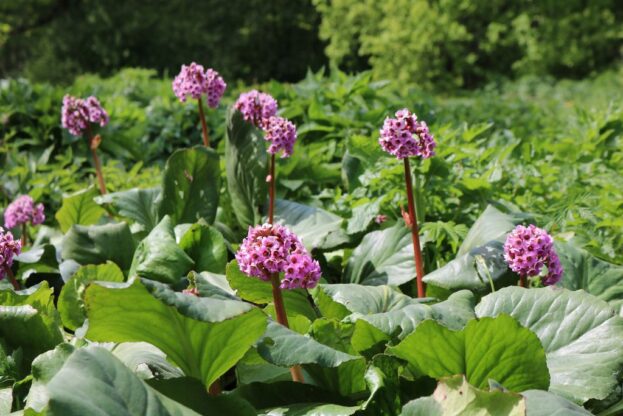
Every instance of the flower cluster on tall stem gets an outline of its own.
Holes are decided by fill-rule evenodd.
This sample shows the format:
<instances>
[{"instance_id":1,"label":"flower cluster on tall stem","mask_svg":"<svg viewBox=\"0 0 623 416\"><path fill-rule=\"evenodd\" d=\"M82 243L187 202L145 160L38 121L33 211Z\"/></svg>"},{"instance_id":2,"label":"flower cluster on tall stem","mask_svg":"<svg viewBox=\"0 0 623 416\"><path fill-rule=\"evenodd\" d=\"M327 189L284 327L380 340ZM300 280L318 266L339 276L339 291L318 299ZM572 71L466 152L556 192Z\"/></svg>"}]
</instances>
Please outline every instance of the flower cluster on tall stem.
<instances>
[{"instance_id":1,"label":"flower cluster on tall stem","mask_svg":"<svg viewBox=\"0 0 623 416\"><path fill-rule=\"evenodd\" d=\"M27 224L37 225L41 224L45 220L44 207L42 203L36 204L35 206L34 200L28 195L22 195L9 204L4 213L4 224L6 228L10 229L21 225L21 246L24 247L27 243Z\"/></svg>"},{"instance_id":2,"label":"flower cluster on tall stem","mask_svg":"<svg viewBox=\"0 0 623 416\"><path fill-rule=\"evenodd\" d=\"M419 238L419 232L415 207L409 157L414 156L426 159L433 156L436 144L433 136L430 132L427 125L424 121L418 121L417 116L406 109L395 112L395 118L386 118L380 133L379 143L384 150L398 159L402 159L404 163L404 173L408 205L408 217L404 218L411 231L416 269L416 280L417 296L420 298L425 296L423 280L424 269Z\"/></svg>"},{"instance_id":3,"label":"flower cluster on tall stem","mask_svg":"<svg viewBox=\"0 0 623 416\"><path fill-rule=\"evenodd\" d=\"M209 147L209 135L203 107L203 96L206 95L208 106L212 108L217 107L226 89L227 85L219 73L211 68L206 69L201 65L193 62L189 65L182 65L180 72L174 79L172 83L172 87L175 94L181 102L185 102L190 97L197 100L202 131L203 142L204 146Z\"/></svg>"},{"instance_id":4,"label":"flower cluster on tall stem","mask_svg":"<svg viewBox=\"0 0 623 416\"><path fill-rule=\"evenodd\" d=\"M542 281L545 286L554 285L561 279L563 271L559 258L554 246L552 237L544 230L531 224L527 227L519 225L508 235L504 245L504 257L511 270L520 275L520 286L527 287L527 279L533 277L539 276L545 266L548 272L542 276Z\"/></svg>"},{"instance_id":5,"label":"flower cluster on tall stem","mask_svg":"<svg viewBox=\"0 0 623 416\"><path fill-rule=\"evenodd\" d=\"M105 126L109 121L109 117L95 96L82 99L66 95L64 96L61 114L61 121L62 127L68 130L71 135L78 136L85 135L88 140L94 163L100 191L101 194L106 194L106 187L100 161L96 151L102 141L100 135L94 135L92 131L92 124L96 123L101 127Z\"/></svg>"},{"instance_id":6,"label":"flower cluster on tall stem","mask_svg":"<svg viewBox=\"0 0 623 416\"><path fill-rule=\"evenodd\" d=\"M286 327L289 326L281 289L314 288L322 275L319 263L311 257L298 237L286 227L276 224L265 224L254 227L250 227L247 235L236 254L236 259L240 269L246 275L270 282L272 286L274 305L278 322ZM291 372L294 381L304 381L300 367L292 367ZM283 273L283 280L279 277Z\"/></svg>"},{"instance_id":7,"label":"flower cluster on tall stem","mask_svg":"<svg viewBox=\"0 0 623 416\"><path fill-rule=\"evenodd\" d=\"M12 284L15 290L20 290L20 286L12 272L11 268L13 264L13 258L21 253L21 244L19 240L14 240L13 236L11 232L0 227L0 280L7 276Z\"/></svg>"}]
</instances>

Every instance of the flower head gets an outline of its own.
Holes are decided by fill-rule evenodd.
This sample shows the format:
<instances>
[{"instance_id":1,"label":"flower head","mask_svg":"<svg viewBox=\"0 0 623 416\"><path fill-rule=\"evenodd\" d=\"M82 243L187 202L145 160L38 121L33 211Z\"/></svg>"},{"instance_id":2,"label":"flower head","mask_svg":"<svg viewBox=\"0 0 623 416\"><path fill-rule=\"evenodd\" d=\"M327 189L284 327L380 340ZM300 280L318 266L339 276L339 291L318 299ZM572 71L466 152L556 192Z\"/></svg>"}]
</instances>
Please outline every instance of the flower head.
<instances>
[{"instance_id":1,"label":"flower head","mask_svg":"<svg viewBox=\"0 0 623 416\"><path fill-rule=\"evenodd\" d=\"M97 98L93 96L83 99L65 95L63 99L63 103L61 115L61 119L62 127L67 129L73 136L80 136L86 131L90 123L96 123L103 127L109 122L109 117L107 113L103 108Z\"/></svg>"},{"instance_id":2,"label":"flower head","mask_svg":"<svg viewBox=\"0 0 623 416\"><path fill-rule=\"evenodd\" d=\"M9 229L19 225L25 224L29 222L33 225L41 224L45 219L44 210L44 206L40 203L36 205L31 197L27 195L22 195L10 204L6 209L4 213L5 225Z\"/></svg>"},{"instance_id":3,"label":"flower head","mask_svg":"<svg viewBox=\"0 0 623 416\"><path fill-rule=\"evenodd\" d=\"M14 240L12 233L8 231L6 231L0 226L0 279L4 278L5 271L8 266L9 269L12 265L14 256L19 255L21 251L21 244L19 240Z\"/></svg>"},{"instance_id":4,"label":"flower head","mask_svg":"<svg viewBox=\"0 0 623 416\"><path fill-rule=\"evenodd\" d=\"M269 118L276 115L277 111L277 102L273 97L268 94L259 92L256 89L248 92L241 94L234 105L235 109L241 112L244 120L250 122L257 127L263 127Z\"/></svg>"},{"instance_id":5,"label":"flower head","mask_svg":"<svg viewBox=\"0 0 623 416\"><path fill-rule=\"evenodd\" d=\"M287 119L277 116L273 116L265 121L264 128L265 135L264 138L271 143L268 149L268 153L275 154L282 150L282 157L288 157L292 154L294 144L297 138L297 134L295 125Z\"/></svg>"},{"instance_id":6,"label":"flower head","mask_svg":"<svg viewBox=\"0 0 623 416\"><path fill-rule=\"evenodd\" d=\"M302 244L298 237L287 228L277 224L273 225L265 224L254 227L250 227L247 235L236 254L236 259L242 272L248 275L267 281L271 280L271 275L283 272L284 277L279 286L284 289L311 288L316 286L321 274L320 266L317 261L313 260Z\"/></svg>"},{"instance_id":7,"label":"flower head","mask_svg":"<svg viewBox=\"0 0 623 416\"><path fill-rule=\"evenodd\" d=\"M529 277L538 276L541 272L543 266L547 266L548 272L543 279L544 285L552 285L558 282L562 275L562 267L558 256L555 250L552 237L544 230L532 225L525 227L519 224L508 236L504 245L504 257L510 268L521 276Z\"/></svg>"},{"instance_id":8,"label":"flower head","mask_svg":"<svg viewBox=\"0 0 623 416\"><path fill-rule=\"evenodd\" d=\"M213 108L217 107L225 91L227 85L217 71L210 68L206 69L201 65L194 62L187 66L183 64L180 72L174 79L172 85L175 94L181 102L185 102L190 95L193 99L200 99L204 93L207 97L208 105Z\"/></svg>"},{"instance_id":9,"label":"flower head","mask_svg":"<svg viewBox=\"0 0 623 416\"><path fill-rule=\"evenodd\" d=\"M433 135L431 135L427 125L424 121L417 121L417 116L406 109L402 109L395 113L396 118L386 118L383 127L380 131L380 136L379 143L384 150L399 159L403 159L412 156L419 156L425 159L433 156L436 144Z\"/></svg>"}]
</instances>

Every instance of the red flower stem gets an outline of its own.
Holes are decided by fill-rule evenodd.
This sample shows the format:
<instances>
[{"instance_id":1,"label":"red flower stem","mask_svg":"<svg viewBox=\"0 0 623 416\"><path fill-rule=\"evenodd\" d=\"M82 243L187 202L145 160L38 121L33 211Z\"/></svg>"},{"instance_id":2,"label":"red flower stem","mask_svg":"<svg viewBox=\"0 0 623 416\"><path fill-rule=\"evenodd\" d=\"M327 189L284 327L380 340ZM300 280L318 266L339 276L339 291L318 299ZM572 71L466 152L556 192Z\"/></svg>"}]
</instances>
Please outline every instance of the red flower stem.
<instances>
[{"instance_id":1,"label":"red flower stem","mask_svg":"<svg viewBox=\"0 0 623 416\"><path fill-rule=\"evenodd\" d=\"M407 224L411 229L416 270L417 298L421 298L425 297L424 285L422 279L424 274L423 271L423 263L420 246L418 225L416 216L410 165L408 158L403 158L404 162L406 190L408 201L408 211L411 224Z\"/></svg>"},{"instance_id":2,"label":"red flower stem","mask_svg":"<svg viewBox=\"0 0 623 416\"><path fill-rule=\"evenodd\" d=\"M527 287L527 283L526 276L522 275L520 275L520 279L519 284L520 287Z\"/></svg>"},{"instance_id":3,"label":"red flower stem","mask_svg":"<svg viewBox=\"0 0 623 416\"><path fill-rule=\"evenodd\" d=\"M21 232L22 230L21 237L21 245L22 249L27 245L28 239L27 232L27 228L26 223L23 223L21 227Z\"/></svg>"},{"instance_id":4,"label":"red flower stem","mask_svg":"<svg viewBox=\"0 0 623 416\"><path fill-rule=\"evenodd\" d=\"M218 379L212 383L209 387L208 390L208 394L211 396L217 396L222 393L222 389L221 384L219 379Z\"/></svg>"},{"instance_id":5,"label":"red flower stem","mask_svg":"<svg viewBox=\"0 0 623 416\"><path fill-rule=\"evenodd\" d=\"M198 100L197 98L200 117L201 125L202 125L203 143L205 147L209 147L209 137L208 130L204 114L203 106L201 97L199 98Z\"/></svg>"},{"instance_id":6,"label":"red flower stem","mask_svg":"<svg viewBox=\"0 0 623 416\"><path fill-rule=\"evenodd\" d=\"M106 187L104 179L101 168L101 164L99 158L97 154L96 148L91 147L92 156L93 158L96 171L96 174L101 194L104 195L107 193Z\"/></svg>"},{"instance_id":7,"label":"red flower stem","mask_svg":"<svg viewBox=\"0 0 623 416\"><path fill-rule=\"evenodd\" d=\"M14 275L10 267L9 267L5 265L4 268L7 275L15 290L21 290L21 288Z\"/></svg>"},{"instance_id":8,"label":"red flower stem","mask_svg":"<svg viewBox=\"0 0 623 416\"><path fill-rule=\"evenodd\" d=\"M268 220L269 224L273 224L274 220L274 211L275 189L275 185L276 181L275 174L275 155L272 153L270 161L268 183L269 181L269 207Z\"/></svg>"},{"instance_id":9,"label":"red flower stem","mask_svg":"<svg viewBox=\"0 0 623 416\"><path fill-rule=\"evenodd\" d=\"M289 327L282 294L280 287L279 275L275 273L271 275L272 290L274 303L277 319L279 323L289 329ZM290 368L290 371L293 381L298 382L304 383L304 379L301 367L297 365Z\"/></svg>"}]
</instances>

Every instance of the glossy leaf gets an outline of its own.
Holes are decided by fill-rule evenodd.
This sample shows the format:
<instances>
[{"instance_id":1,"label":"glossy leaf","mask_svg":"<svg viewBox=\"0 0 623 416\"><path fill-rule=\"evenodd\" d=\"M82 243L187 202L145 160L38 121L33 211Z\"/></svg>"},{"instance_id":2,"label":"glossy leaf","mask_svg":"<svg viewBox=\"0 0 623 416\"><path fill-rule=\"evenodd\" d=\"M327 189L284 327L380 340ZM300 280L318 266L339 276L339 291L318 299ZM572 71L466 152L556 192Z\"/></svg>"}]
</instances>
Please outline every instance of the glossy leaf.
<instances>
[{"instance_id":1,"label":"glossy leaf","mask_svg":"<svg viewBox=\"0 0 623 416\"><path fill-rule=\"evenodd\" d=\"M200 272L225 273L225 269L227 262L227 249L224 238L220 232L214 228L204 223L197 223L192 225L188 231L184 234L179 243L179 245L194 262L194 270Z\"/></svg>"},{"instance_id":2,"label":"glossy leaf","mask_svg":"<svg viewBox=\"0 0 623 416\"><path fill-rule=\"evenodd\" d=\"M141 231L148 232L158 224L158 207L157 200L160 195L160 189L156 187L147 189L135 188L125 191L116 192L98 196L94 199L99 205L108 204L112 205L120 216L130 219L141 226Z\"/></svg>"},{"instance_id":3,"label":"glossy leaf","mask_svg":"<svg viewBox=\"0 0 623 416\"><path fill-rule=\"evenodd\" d=\"M63 202L61 207L55 216L59 224L61 231L65 234L74 224L83 225L89 225L96 224L106 212L93 200L100 194L95 187L89 187L88 189L82 190L63 198Z\"/></svg>"}]
</instances>

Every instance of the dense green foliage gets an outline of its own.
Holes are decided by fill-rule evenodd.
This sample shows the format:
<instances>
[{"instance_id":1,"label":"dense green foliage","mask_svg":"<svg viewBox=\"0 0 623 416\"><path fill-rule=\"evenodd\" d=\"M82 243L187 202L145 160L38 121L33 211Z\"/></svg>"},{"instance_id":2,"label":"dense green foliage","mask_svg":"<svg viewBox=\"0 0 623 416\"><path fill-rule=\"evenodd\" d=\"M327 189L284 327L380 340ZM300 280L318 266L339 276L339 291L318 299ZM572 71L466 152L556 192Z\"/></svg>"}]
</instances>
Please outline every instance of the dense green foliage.
<instances>
[{"instance_id":1,"label":"dense green foliage","mask_svg":"<svg viewBox=\"0 0 623 416\"><path fill-rule=\"evenodd\" d=\"M528 78L462 95L431 95L396 82L374 81L371 71L351 77L339 71L312 73L296 84L270 83L260 86L279 100L280 113L297 123L298 138L292 157L278 160L275 220L290 227L321 265L323 278L317 288L282 291L290 329L275 322L277 311L272 284L243 274L233 256L250 226L266 221L267 157L263 135L230 107L244 86L231 86L218 109L207 111L212 148L202 147L197 109L193 101L182 105L173 95L170 81L149 70L127 69L109 78L81 76L68 88L11 79L0 83L0 208L26 192L46 205L46 223L31 228L28 248L14 260L13 274L26 289L14 291L7 279L0 280L0 415L46 416L123 415L427 415L618 415L623 407L623 230L623 78L620 70L582 81L552 81ZM405 105L427 121L438 142L437 155L424 161L413 158L413 176L425 259L427 299L415 298L413 246L401 213L406 200L402 163L379 150L378 135L384 118ZM519 223L535 223L551 231L565 272L557 287L516 288L517 278L502 258L502 244L509 232ZM66 92L82 96L96 93L112 120L98 131L103 139L100 151L110 194L98 195L85 140L60 129L60 102ZM305 384L290 381L290 366L300 366ZM206 393L216 382L225 390L217 396Z\"/></svg>"},{"instance_id":2,"label":"dense green foliage","mask_svg":"<svg viewBox=\"0 0 623 416\"><path fill-rule=\"evenodd\" d=\"M623 45L623 10L617 0L582 1L396 0L385 1L365 0L314 0L315 4L322 15L321 38L328 41L327 54L332 62L354 69L359 69L367 62L379 78L391 78L427 86L434 85L441 88L468 87L509 75L544 74L566 77L580 77L611 64L620 59Z\"/></svg>"},{"instance_id":3,"label":"dense green foliage","mask_svg":"<svg viewBox=\"0 0 623 416\"><path fill-rule=\"evenodd\" d=\"M35 79L67 82L79 74L90 72L108 75L123 67L142 66L156 69L161 73L177 74L181 65L192 61L203 62L207 61L227 79L265 80L273 78L292 81L302 78L307 68L319 68L325 61L322 51L323 46L317 35L319 17L310 1L270 0L198 1L182 0L169 1L61 0L3 0L0 4L0 76L20 74Z\"/></svg>"}]
</instances>

